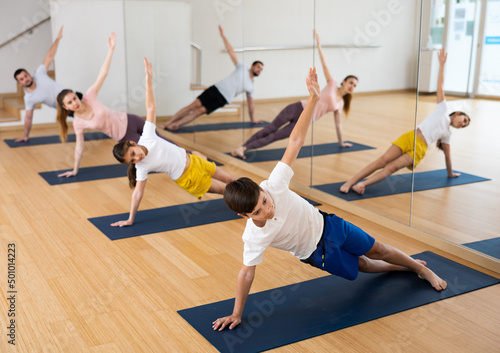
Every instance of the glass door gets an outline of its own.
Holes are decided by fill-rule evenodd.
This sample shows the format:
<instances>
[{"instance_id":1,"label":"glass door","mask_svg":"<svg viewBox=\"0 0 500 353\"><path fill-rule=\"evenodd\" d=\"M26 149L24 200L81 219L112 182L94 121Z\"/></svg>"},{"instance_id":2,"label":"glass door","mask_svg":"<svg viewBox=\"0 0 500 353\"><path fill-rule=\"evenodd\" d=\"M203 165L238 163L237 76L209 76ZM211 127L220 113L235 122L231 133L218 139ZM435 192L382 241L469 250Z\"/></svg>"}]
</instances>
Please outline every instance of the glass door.
<instances>
[{"instance_id":1,"label":"glass door","mask_svg":"<svg viewBox=\"0 0 500 353\"><path fill-rule=\"evenodd\" d=\"M447 60L445 76L447 77L444 88L447 93L459 94L469 97L474 95L474 76L476 64L477 48L481 8L481 0L453 0L446 3L445 31L444 42L445 47L449 55Z\"/></svg>"},{"instance_id":2,"label":"glass door","mask_svg":"<svg viewBox=\"0 0 500 353\"><path fill-rule=\"evenodd\" d=\"M500 97L500 67L498 64L498 60L500 57L500 1L496 0L489 0L486 5L486 9L483 24L484 22L484 36L480 62L481 63L478 76L478 87L477 92L479 95Z\"/></svg>"}]
</instances>

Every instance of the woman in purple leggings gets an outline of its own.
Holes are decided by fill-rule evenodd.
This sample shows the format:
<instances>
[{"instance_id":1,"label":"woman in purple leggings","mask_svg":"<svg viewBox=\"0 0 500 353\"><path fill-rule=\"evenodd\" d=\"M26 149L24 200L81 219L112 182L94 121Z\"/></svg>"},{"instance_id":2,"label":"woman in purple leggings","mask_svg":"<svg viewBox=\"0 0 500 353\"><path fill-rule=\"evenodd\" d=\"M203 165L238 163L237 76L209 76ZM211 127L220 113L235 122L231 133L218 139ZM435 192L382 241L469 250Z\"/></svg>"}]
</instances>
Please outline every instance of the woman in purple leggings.
<instances>
[{"instance_id":1,"label":"woman in purple leggings","mask_svg":"<svg viewBox=\"0 0 500 353\"><path fill-rule=\"evenodd\" d=\"M334 113L338 141L341 147L351 147L352 143L344 142L342 138L342 124L340 112L342 109L346 115L348 115L353 92L358 82L357 77L352 75L347 76L342 82L340 87L337 87L337 82L331 75L327 65L326 64L318 34L316 32L316 38L318 50L327 84L320 94L320 99L315 109L313 116L312 121L316 121L324 115L330 112ZM245 151L259 148L267 145L275 141L288 138L305 106L308 100L303 100L289 105L282 110L270 124L253 135L240 147L232 151L232 156L246 159Z\"/></svg>"}]
</instances>

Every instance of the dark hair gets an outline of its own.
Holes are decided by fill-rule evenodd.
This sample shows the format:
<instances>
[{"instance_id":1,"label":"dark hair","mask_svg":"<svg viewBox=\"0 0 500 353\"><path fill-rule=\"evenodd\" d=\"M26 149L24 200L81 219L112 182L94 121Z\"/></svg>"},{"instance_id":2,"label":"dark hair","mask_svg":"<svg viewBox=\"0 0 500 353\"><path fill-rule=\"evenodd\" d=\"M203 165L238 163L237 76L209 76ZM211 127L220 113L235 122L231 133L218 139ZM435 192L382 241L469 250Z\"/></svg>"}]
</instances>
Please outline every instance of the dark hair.
<instances>
[{"instance_id":1,"label":"dark hair","mask_svg":"<svg viewBox=\"0 0 500 353\"><path fill-rule=\"evenodd\" d=\"M342 97L342 98L344 102L343 110L346 115L346 118L349 114L350 110L350 105L352 98L352 94L348 93ZM346 81L351 78L353 78L357 80L358 82L358 78L356 76L352 75L349 75L345 77L341 85Z\"/></svg>"},{"instance_id":2,"label":"dark hair","mask_svg":"<svg viewBox=\"0 0 500 353\"><path fill-rule=\"evenodd\" d=\"M262 61L257 61L259 60L255 61L252 63L252 66L254 66L258 64L261 64L263 67L264 65Z\"/></svg>"},{"instance_id":3,"label":"dark hair","mask_svg":"<svg viewBox=\"0 0 500 353\"><path fill-rule=\"evenodd\" d=\"M467 126L469 126L471 121L470 116L467 114L461 111L455 111L449 114L450 117L454 115L454 114L458 112L460 115L464 115L468 118L468 122ZM441 150L443 150L442 144L442 140L440 138L436 143L436 147Z\"/></svg>"},{"instance_id":4,"label":"dark hair","mask_svg":"<svg viewBox=\"0 0 500 353\"><path fill-rule=\"evenodd\" d=\"M122 141L116 144L113 148L113 155L120 163L125 164L124 156L125 156L129 148L132 146L131 141ZM135 188L136 184L136 170L135 163L130 163L129 168L128 166L127 172L129 183L130 188Z\"/></svg>"},{"instance_id":5,"label":"dark hair","mask_svg":"<svg viewBox=\"0 0 500 353\"><path fill-rule=\"evenodd\" d=\"M57 96L57 111L56 120L58 124L60 133L61 140L66 143L68 127L66 121L70 111L64 108L64 104L63 101L66 95L74 92L70 89L63 89Z\"/></svg>"},{"instance_id":6,"label":"dark hair","mask_svg":"<svg viewBox=\"0 0 500 353\"><path fill-rule=\"evenodd\" d=\"M28 73L26 72L28 71L23 68L21 68L17 69L14 73L14 78L17 82L18 81L17 76L23 72L24 72Z\"/></svg>"},{"instance_id":7,"label":"dark hair","mask_svg":"<svg viewBox=\"0 0 500 353\"><path fill-rule=\"evenodd\" d=\"M227 184L224 191L224 200L227 205L232 211L245 215L251 213L255 208L258 202L261 190L259 185L247 177L242 177Z\"/></svg>"}]
</instances>

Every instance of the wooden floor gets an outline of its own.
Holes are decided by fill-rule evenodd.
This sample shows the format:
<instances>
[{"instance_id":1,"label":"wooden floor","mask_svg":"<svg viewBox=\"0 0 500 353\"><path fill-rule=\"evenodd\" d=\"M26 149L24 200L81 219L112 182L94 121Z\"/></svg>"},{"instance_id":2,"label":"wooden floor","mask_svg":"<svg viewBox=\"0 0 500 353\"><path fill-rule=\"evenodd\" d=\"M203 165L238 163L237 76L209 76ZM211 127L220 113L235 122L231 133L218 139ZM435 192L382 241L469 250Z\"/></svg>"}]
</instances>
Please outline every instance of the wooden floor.
<instances>
[{"instance_id":1,"label":"wooden floor","mask_svg":"<svg viewBox=\"0 0 500 353\"><path fill-rule=\"evenodd\" d=\"M0 319L3 335L0 345L0 352L89 352L93 353L170 352L216 352L214 348L177 314L178 310L234 297L236 277L241 265L243 243L241 237L245 221L238 220L121 240L111 241L86 220L91 217L128 212L131 193L125 178L49 186L37 172L68 168L72 165L74 143L10 149L1 141L0 146L0 264ZM488 352L500 351L499 322L500 286L497 285L276 349L277 352ZM493 148L493 131L498 125L494 116L481 111L498 111L498 102L475 101L471 104L479 110L470 127L458 132L453 140L454 167L461 171L492 178L491 182L459 187L466 191L441 190L414 197L412 224L459 242L465 242L498 236L498 222L499 164ZM312 168L309 160L298 160L294 180L310 185L344 180L368 161L381 153L397 136L413 126L406 118L414 113L415 103L410 94L355 96L352 113L345 125L346 139L373 146L378 149L315 159ZM320 277L323 273L303 264L286 252L268 249L251 291L257 292ZM321 210L334 212L365 229L376 238L412 254L427 250L444 253L384 227L328 205L322 205ZM165 175L151 175L140 209L147 209L197 201L179 188ZM8 324L7 279L7 249L10 243L16 243L16 283L17 287L16 318L16 346L7 345L5 337ZM359 206L380 212L401 222L408 222L410 197L404 195L363 201ZM111 153L112 140L86 142L82 167L115 163ZM198 142L226 152L241 143L242 133L228 132L187 135ZM325 118L315 125L314 138L317 143L334 141L333 119ZM271 103L257 105L258 117L269 121L286 103ZM443 157L435 150L422 163L421 170L444 168ZM228 164L230 158L215 154L210 156L225 161L224 169L236 176L250 175L248 171ZM32 136L58 134L55 127L34 130ZM431 101L419 104L419 118L433 109ZM20 136L20 131L0 132L1 140ZM262 163L260 167L270 169L274 163ZM279 142L271 148L282 147L285 142ZM246 138L252 131L244 131ZM446 255L456 261L465 261Z\"/></svg>"}]
</instances>

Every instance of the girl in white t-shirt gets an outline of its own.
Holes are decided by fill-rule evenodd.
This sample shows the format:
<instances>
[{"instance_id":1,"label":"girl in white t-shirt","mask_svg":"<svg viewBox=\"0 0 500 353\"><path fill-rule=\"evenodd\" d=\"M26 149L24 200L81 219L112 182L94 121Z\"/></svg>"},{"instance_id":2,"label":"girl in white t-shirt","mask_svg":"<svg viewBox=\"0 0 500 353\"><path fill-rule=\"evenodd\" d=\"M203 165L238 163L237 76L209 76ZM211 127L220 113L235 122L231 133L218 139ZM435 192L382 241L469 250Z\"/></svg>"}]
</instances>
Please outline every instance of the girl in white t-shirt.
<instances>
[{"instance_id":1,"label":"girl in white t-shirt","mask_svg":"<svg viewBox=\"0 0 500 353\"><path fill-rule=\"evenodd\" d=\"M149 172L163 172L167 174L180 186L195 196L200 198L207 192L223 194L226 184L234 180L232 176L215 166L214 162L209 162L197 155L189 154L182 148L162 139L156 135L156 106L152 83L153 70L151 65L144 57L146 74L146 104L147 116L144 131L138 142L130 141L123 141L114 146L113 153L118 162L130 165L128 169L129 185L135 187L132 197L131 208L128 220L121 221L111 224L111 226L125 226L132 225L145 189L147 178Z\"/></svg>"},{"instance_id":2,"label":"girl in white t-shirt","mask_svg":"<svg viewBox=\"0 0 500 353\"><path fill-rule=\"evenodd\" d=\"M359 194L363 194L367 186L380 182L397 171L406 167L411 170L418 165L425 155L428 146L437 140L437 147L444 151L445 156L446 168L448 173L448 177L457 177L461 174L453 172L451 161L450 142L451 131L450 126L456 128L463 128L469 125L470 121L470 117L465 113L460 111L456 111L449 114L443 86L444 82L444 68L447 57L447 54L443 47L438 56L440 64L436 96L438 104L436 110L427 117L416 129L406 133L397 139L382 156L364 168L349 180L341 186L340 191L347 194L351 188ZM373 175L370 175L380 169L382 169ZM366 180L362 181L365 177L369 177Z\"/></svg>"},{"instance_id":3,"label":"girl in white t-shirt","mask_svg":"<svg viewBox=\"0 0 500 353\"><path fill-rule=\"evenodd\" d=\"M312 120L314 122L329 113L333 113L335 123L338 142L341 147L352 147L352 143L343 141L341 110L347 117L350 110L350 105L352 98L352 94L358 83L358 78L353 75L346 76L342 82L340 87L337 86L337 82L332 76L326 63L322 49L319 35L315 32L316 40L324 74L327 84L320 92L320 99L315 109ZM243 145L231 152L232 156L246 160L245 151L256 149L266 146L276 141L284 139L289 137L302 112L306 105L307 100L303 100L288 105L277 115L269 125L260 130L249 138Z\"/></svg>"}]
</instances>

